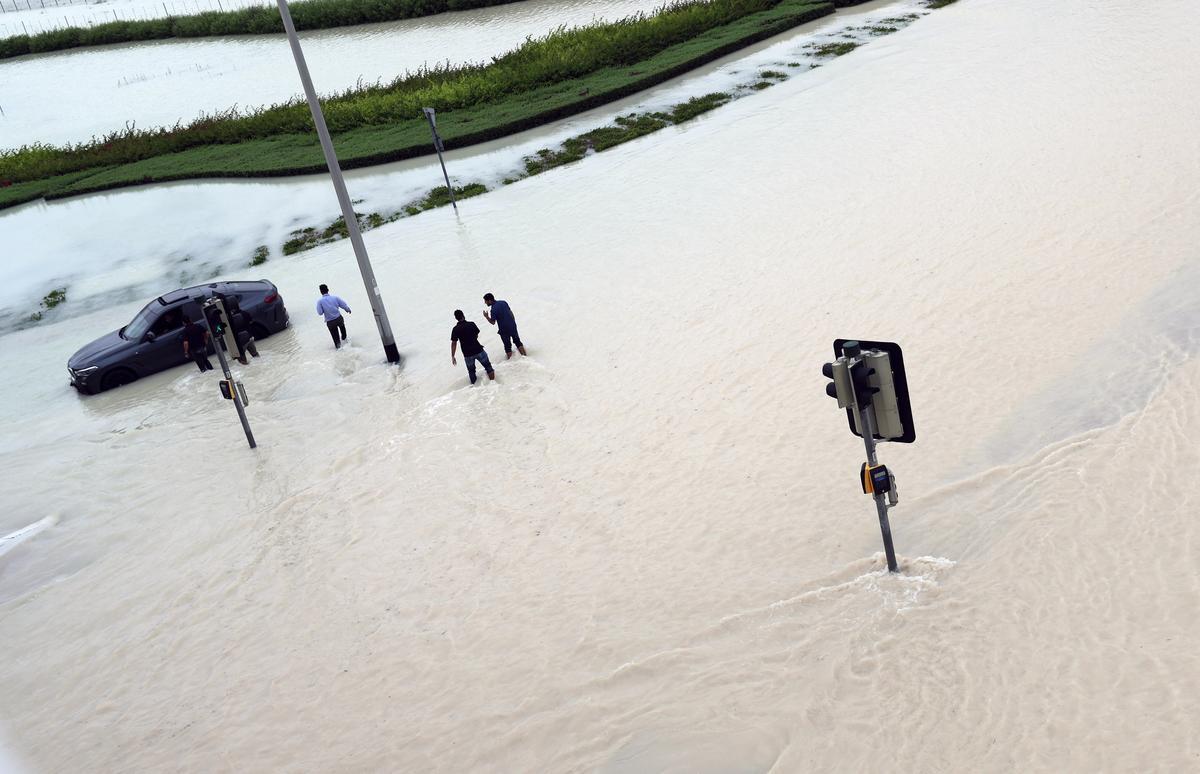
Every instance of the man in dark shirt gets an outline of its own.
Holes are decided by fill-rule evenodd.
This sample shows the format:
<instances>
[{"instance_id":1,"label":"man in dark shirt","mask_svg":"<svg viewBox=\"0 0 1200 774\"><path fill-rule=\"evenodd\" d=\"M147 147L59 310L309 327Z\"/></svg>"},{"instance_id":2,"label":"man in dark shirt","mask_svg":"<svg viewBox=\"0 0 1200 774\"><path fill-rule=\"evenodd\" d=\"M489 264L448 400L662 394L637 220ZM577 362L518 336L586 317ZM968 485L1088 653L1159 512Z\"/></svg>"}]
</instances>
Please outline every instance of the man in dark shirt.
<instances>
[{"instance_id":1,"label":"man in dark shirt","mask_svg":"<svg viewBox=\"0 0 1200 774\"><path fill-rule=\"evenodd\" d=\"M454 317L458 321L452 330L451 338L452 344L451 348L452 364L456 364L456 352L460 342L471 385L477 382L475 362L477 359L483 366L490 380L495 380L494 371L487 355L482 346L478 341L480 331L476 324L465 320L464 313L460 310L454 310Z\"/></svg>"},{"instance_id":2,"label":"man in dark shirt","mask_svg":"<svg viewBox=\"0 0 1200 774\"><path fill-rule=\"evenodd\" d=\"M192 359L196 364L201 372L214 369L207 357L207 347L210 334L206 328L191 321L187 315L182 317L184 325L183 336L183 350L186 357Z\"/></svg>"},{"instance_id":3,"label":"man in dark shirt","mask_svg":"<svg viewBox=\"0 0 1200 774\"><path fill-rule=\"evenodd\" d=\"M503 300L496 300L493 294L489 292L482 298L492 314L484 313L485 319L490 323L498 326L498 331L504 345L507 359L512 357L512 344L516 345L518 350L523 356L527 354L518 334L515 318L508 303Z\"/></svg>"},{"instance_id":4,"label":"man in dark shirt","mask_svg":"<svg viewBox=\"0 0 1200 774\"><path fill-rule=\"evenodd\" d=\"M226 302L227 310L229 314L229 324L233 332L238 348L237 360L243 365L248 365L247 352L251 356L257 358L258 354L255 340L249 329L250 318L240 307L239 303L235 298L229 297Z\"/></svg>"}]
</instances>

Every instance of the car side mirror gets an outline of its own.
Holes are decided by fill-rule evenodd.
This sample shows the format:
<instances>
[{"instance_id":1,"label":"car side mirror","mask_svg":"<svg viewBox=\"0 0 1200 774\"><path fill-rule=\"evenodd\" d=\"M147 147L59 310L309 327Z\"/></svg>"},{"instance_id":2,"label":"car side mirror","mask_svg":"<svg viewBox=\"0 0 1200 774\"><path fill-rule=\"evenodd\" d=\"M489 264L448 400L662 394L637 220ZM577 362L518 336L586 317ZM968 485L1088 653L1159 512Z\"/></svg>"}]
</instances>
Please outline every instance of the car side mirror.
<instances>
[{"instance_id":1,"label":"car side mirror","mask_svg":"<svg viewBox=\"0 0 1200 774\"><path fill-rule=\"evenodd\" d=\"M148 343L153 342L157 338L156 334L152 331L147 331L144 336L144 341Z\"/></svg>"}]
</instances>

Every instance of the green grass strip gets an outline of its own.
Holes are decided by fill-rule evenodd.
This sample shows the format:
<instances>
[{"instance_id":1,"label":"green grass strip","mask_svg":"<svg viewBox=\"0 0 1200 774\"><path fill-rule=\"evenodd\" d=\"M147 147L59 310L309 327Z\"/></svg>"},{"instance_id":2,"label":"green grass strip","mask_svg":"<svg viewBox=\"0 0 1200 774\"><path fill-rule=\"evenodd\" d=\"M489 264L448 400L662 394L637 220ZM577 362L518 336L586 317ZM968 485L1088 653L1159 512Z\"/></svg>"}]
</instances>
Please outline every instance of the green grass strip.
<instances>
[{"instance_id":1,"label":"green grass strip","mask_svg":"<svg viewBox=\"0 0 1200 774\"><path fill-rule=\"evenodd\" d=\"M833 3L782 0L770 8L709 29L634 63L603 67L581 76L529 87L494 100L439 110L439 129L449 149L493 140L597 107L648 88L759 41L833 12ZM60 198L139 184L210 177L256 177L304 174L325 171L324 162L314 132L290 132L239 142L207 145L82 172L78 171L0 187L0 208L39 198ZM354 168L411 158L432 152L427 123L417 109L409 112L410 117L341 131L335 135L335 146L344 168ZM590 28L572 33L651 21L643 19ZM555 53L573 63L568 47L555 46Z\"/></svg>"},{"instance_id":2,"label":"green grass strip","mask_svg":"<svg viewBox=\"0 0 1200 774\"><path fill-rule=\"evenodd\" d=\"M191 15L158 19L115 21L87 27L68 27L32 35L22 35L0 38L0 59L84 47L163 39L283 33L281 18L276 7L272 5L227 11L212 11ZM301 0L289 6L298 30L313 30L401 20L447 12L506 4L517 0Z\"/></svg>"}]
</instances>

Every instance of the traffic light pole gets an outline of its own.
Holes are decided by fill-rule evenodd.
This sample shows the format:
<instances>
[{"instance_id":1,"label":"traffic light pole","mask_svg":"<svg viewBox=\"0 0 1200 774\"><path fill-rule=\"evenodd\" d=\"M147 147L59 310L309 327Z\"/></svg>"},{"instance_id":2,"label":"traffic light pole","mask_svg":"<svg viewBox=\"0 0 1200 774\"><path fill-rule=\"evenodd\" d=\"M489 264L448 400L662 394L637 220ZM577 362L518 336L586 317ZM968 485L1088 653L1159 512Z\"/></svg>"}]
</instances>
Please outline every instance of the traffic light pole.
<instances>
[{"instance_id":1,"label":"traffic light pole","mask_svg":"<svg viewBox=\"0 0 1200 774\"><path fill-rule=\"evenodd\" d=\"M895 556L888 514L889 507L887 502L885 493L876 491L873 495L877 511L889 572L897 572L898 568ZM860 425L863 429L863 437L868 466L873 467L878 464L876 453L876 443L874 437L876 428L872 408L858 409L860 421Z\"/></svg>"},{"instance_id":2,"label":"traffic light pole","mask_svg":"<svg viewBox=\"0 0 1200 774\"><path fill-rule=\"evenodd\" d=\"M349 236L359 267L382 341L388 362L399 362L400 358L375 276L370 263L344 179L295 29L287 0L276 0L279 10L332 180Z\"/></svg>"},{"instance_id":3,"label":"traffic light pole","mask_svg":"<svg viewBox=\"0 0 1200 774\"><path fill-rule=\"evenodd\" d=\"M898 571L888 515L889 508L899 503L895 478L885 465L879 464L876 454L876 435L891 442L912 443L916 438L901 347L894 342L836 339L834 343L835 361L823 364L822 374L831 381L825 388L826 394L836 399L839 407L845 409L850 431L863 439L867 460L860 468L860 483L864 494L870 494L875 502L889 573Z\"/></svg>"},{"instance_id":4,"label":"traffic light pole","mask_svg":"<svg viewBox=\"0 0 1200 774\"><path fill-rule=\"evenodd\" d=\"M229 386L239 419L246 436L250 449L256 448L256 443L245 412L238 389L235 383L223 350L212 327L207 315L202 315L205 319L205 324L209 331L226 381Z\"/></svg>"}]
</instances>

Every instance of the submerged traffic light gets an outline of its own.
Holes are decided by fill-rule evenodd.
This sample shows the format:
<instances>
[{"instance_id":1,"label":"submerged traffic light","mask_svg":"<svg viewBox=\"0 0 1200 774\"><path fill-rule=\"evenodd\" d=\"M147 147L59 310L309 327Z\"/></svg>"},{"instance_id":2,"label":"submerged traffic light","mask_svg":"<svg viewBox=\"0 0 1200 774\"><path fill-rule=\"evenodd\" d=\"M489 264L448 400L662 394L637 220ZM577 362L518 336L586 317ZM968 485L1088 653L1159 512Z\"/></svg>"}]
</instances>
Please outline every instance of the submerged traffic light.
<instances>
[{"instance_id":1,"label":"submerged traffic light","mask_svg":"<svg viewBox=\"0 0 1200 774\"><path fill-rule=\"evenodd\" d=\"M851 431L863 438L867 459L860 467L859 478L863 493L871 496L876 506L889 571L898 572L887 509L899 503L895 477L885 465L879 463L876 457L876 440L911 443L915 437L902 352L896 343L838 339L833 343L836 360L823 364L822 374L831 381L826 386L826 393L837 400L839 407L845 409Z\"/></svg>"},{"instance_id":2,"label":"submerged traffic light","mask_svg":"<svg viewBox=\"0 0 1200 774\"><path fill-rule=\"evenodd\" d=\"M837 360L824 364L821 373L832 382L826 385L826 394L837 399L839 408L846 409L849 427L854 434L861 436L860 415L869 408L873 411L874 439L911 444L915 438L902 352L896 343L839 339L833 344Z\"/></svg>"}]
</instances>

